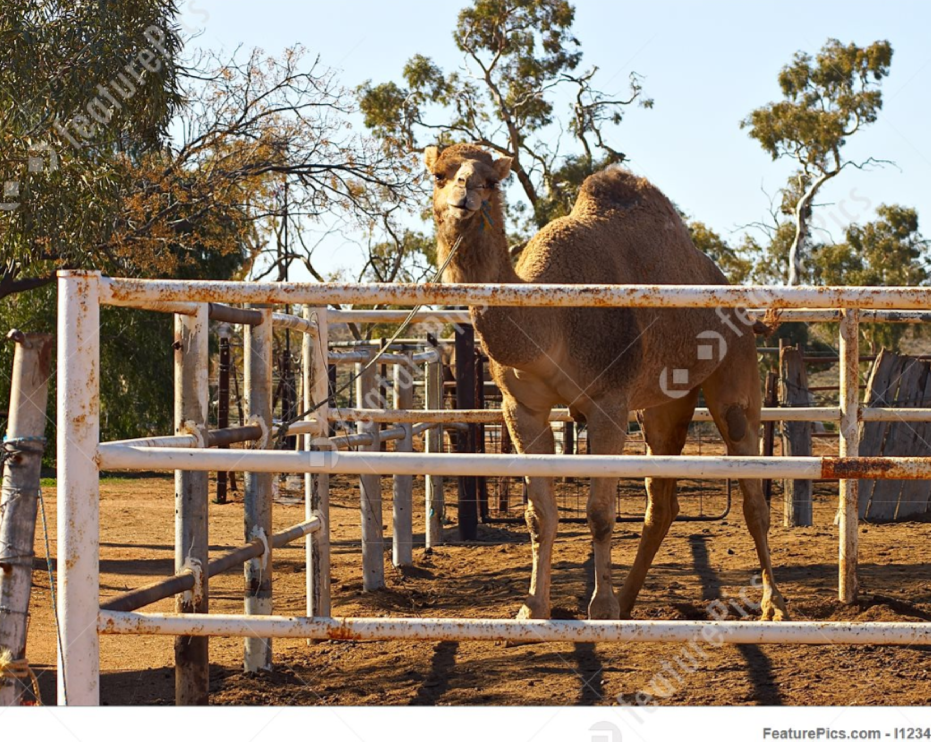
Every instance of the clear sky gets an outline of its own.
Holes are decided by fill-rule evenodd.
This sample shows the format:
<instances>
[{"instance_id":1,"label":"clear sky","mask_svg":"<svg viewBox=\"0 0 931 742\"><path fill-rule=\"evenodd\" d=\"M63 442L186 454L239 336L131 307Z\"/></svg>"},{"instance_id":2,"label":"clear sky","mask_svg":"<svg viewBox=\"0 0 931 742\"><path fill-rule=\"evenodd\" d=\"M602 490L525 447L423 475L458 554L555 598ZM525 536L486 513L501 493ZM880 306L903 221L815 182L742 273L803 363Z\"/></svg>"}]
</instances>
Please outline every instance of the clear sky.
<instances>
[{"instance_id":1,"label":"clear sky","mask_svg":"<svg viewBox=\"0 0 931 742\"><path fill-rule=\"evenodd\" d=\"M656 101L652 110L631 107L623 123L612 132L612 146L628 154L630 167L650 179L687 212L732 239L740 226L766 218L769 202L760 188L774 194L791 171L789 162L774 163L738 124L754 108L780 97L776 76L797 49L815 53L829 37L862 45L887 38L895 49L890 76L883 82L884 106L878 121L849 140L845 154L856 161L871 156L894 161L896 165L863 173L849 168L824 189L818 216L837 236L849 222L871 220L879 203L897 203L918 208L925 236L931 235L931 3L916 0L891 2L638 2L577 0L574 31L584 51L583 66L599 66L598 87L610 93L624 91L630 71L642 74L645 93ZM188 30L203 30L199 45L230 50L241 44L274 53L298 42L336 71L345 87L353 87L368 79L378 82L398 80L405 61L416 52L431 57L447 71L462 63L450 37L464 0L443 0L340 0L328 3L269 0L185 0L181 18ZM328 269L357 262L351 247L335 242L322 266Z\"/></svg>"}]
</instances>

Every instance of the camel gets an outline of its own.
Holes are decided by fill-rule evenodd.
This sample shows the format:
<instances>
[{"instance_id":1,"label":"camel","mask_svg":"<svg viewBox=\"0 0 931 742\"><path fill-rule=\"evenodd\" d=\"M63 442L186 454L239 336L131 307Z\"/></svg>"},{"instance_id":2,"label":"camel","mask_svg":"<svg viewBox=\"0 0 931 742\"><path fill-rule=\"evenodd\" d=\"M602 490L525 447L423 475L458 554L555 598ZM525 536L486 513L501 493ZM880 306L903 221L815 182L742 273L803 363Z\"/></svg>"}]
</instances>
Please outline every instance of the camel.
<instances>
[{"instance_id":1,"label":"camel","mask_svg":"<svg viewBox=\"0 0 931 742\"><path fill-rule=\"evenodd\" d=\"M680 455L701 389L730 456L758 455L761 394L754 337L747 314L738 309L470 307L471 320L490 359L490 371L502 394L503 416L519 453L553 454L554 440L548 417L555 404L567 405L575 419L587 423L591 454L620 455L624 447L629 410L637 410L650 455ZM424 161L434 180L433 204L440 266L456 248L441 280L450 283L669 284L728 284L712 260L695 248L683 222L669 200L648 181L616 166L586 178L571 213L546 225L527 243L514 267L510 258L504 227L502 181L509 175L511 160L467 143L443 148L427 147ZM674 478L646 478L648 501L636 557L617 595L612 584L611 540L616 517L616 479L592 478L586 517L593 539L594 589L588 609L590 620L628 620L652 561L679 509ZM526 517L533 549L530 588L517 619L549 619L552 555L558 518L552 478L529 478ZM770 515L759 480L740 480L745 519L756 546L763 577L762 620L788 619L785 603L774 579L768 542Z\"/></svg>"}]
</instances>

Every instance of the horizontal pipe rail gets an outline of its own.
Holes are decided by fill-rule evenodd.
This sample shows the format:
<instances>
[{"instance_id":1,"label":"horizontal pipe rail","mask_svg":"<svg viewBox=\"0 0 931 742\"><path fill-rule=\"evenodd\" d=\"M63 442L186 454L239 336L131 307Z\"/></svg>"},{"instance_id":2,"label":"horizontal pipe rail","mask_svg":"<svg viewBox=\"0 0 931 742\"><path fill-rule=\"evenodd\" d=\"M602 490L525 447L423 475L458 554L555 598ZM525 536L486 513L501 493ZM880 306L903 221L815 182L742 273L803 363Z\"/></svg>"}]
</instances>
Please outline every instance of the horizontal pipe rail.
<instances>
[{"instance_id":1,"label":"horizontal pipe rail","mask_svg":"<svg viewBox=\"0 0 931 742\"><path fill-rule=\"evenodd\" d=\"M446 410L390 410L359 408L333 408L328 413L328 421L362 421L408 423L420 422L451 423L455 422L474 423L499 423L503 421L503 414L500 409ZM831 422L840 420L840 409L828 407L789 407L783 408L762 408L760 421L798 421ZM900 408L872 408L870 419L899 419ZM575 420L567 409L557 409L550 412L550 422L570 422ZM708 408L695 408L693 422L707 422L713 419ZM915 420L931 420L931 409L909 411L925 414L911 416ZM629 421L637 420L636 411L631 411Z\"/></svg>"},{"instance_id":2,"label":"horizontal pipe rail","mask_svg":"<svg viewBox=\"0 0 931 742\"><path fill-rule=\"evenodd\" d=\"M405 321L410 314L410 310L351 310L328 310L328 320L329 324L350 322L367 323L399 323ZM421 309L413 316L411 323L439 322L446 323L470 323L471 319L468 310L443 310Z\"/></svg>"},{"instance_id":3,"label":"horizontal pipe rail","mask_svg":"<svg viewBox=\"0 0 931 742\"><path fill-rule=\"evenodd\" d=\"M262 323L262 313L256 310L234 307L226 304L208 303L208 319L230 324L234 324L256 326Z\"/></svg>"},{"instance_id":4,"label":"horizontal pipe rail","mask_svg":"<svg viewBox=\"0 0 931 742\"><path fill-rule=\"evenodd\" d=\"M318 283L157 280L101 277L99 282L101 304L142 304L146 302L184 301L228 301L252 303L324 305L334 303L390 303L409 306L425 304L554 307L560 306L692 308L747 307L818 309L843 307L862 310L903 309L925 310L931 303L931 287L781 286L727 286L512 284L396 284Z\"/></svg>"},{"instance_id":5,"label":"horizontal pipe rail","mask_svg":"<svg viewBox=\"0 0 931 742\"><path fill-rule=\"evenodd\" d=\"M503 412L493 409L469 410L391 410L356 408L334 408L329 411L328 420L332 422L348 422L369 421L383 423L421 423L431 427L438 424L477 423L491 424L503 422ZM835 422L841 418L839 408L795 407L791 408L762 408L761 421L790 421ZM864 421L931 422L931 408L896 408L862 407L860 417ZM102 448L120 445L160 448L197 448L197 436L184 434L105 442L100 444ZM262 432L258 426L240 426L207 431L205 438L207 448L261 439ZM289 433L296 435L316 432L315 420L295 421L289 425ZM574 420L568 410L558 408L550 413L550 422L570 422ZM708 408L695 408L693 422L706 422L713 420ZM368 440L368 433L360 436L348 436L354 440L345 446L364 445ZM636 421L636 412L630 412L629 420ZM391 440L398 436L393 432L385 440ZM836 435L829 432L826 436Z\"/></svg>"},{"instance_id":6,"label":"horizontal pipe rail","mask_svg":"<svg viewBox=\"0 0 931 742\"><path fill-rule=\"evenodd\" d=\"M329 316L332 322L400 323L409 316L409 310L331 310ZM918 323L931 322L931 311L913 310L865 310L860 317L860 322L905 323ZM773 319L779 322L840 322L840 309L783 309L778 311ZM420 310L412 322L439 321L462 324L471 323L471 318L468 311L460 310ZM762 321L766 320L766 310L754 309L749 312L756 319Z\"/></svg>"},{"instance_id":7,"label":"horizontal pipe rail","mask_svg":"<svg viewBox=\"0 0 931 742\"><path fill-rule=\"evenodd\" d=\"M670 621L653 620L610 621L402 618L319 618L264 616L153 614L126 613L102 610L98 620L98 632L105 634L140 634L214 636L248 636L302 638L317 640L355 641L409 640L414 641L495 641L510 640L524 642L562 641L567 642L656 642L750 644L822 644L931 645L931 624L920 622L861 623L845 622Z\"/></svg>"},{"instance_id":8,"label":"horizontal pipe rail","mask_svg":"<svg viewBox=\"0 0 931 742\"><path fill-rule=\"evenodd\" d=\"M231 471L351 474L376 472L382 475L422 475L467 476L480 472L485 476L655 477L701 479L818 479L931 479L931 457L770 457L603 455L568 456L560 455L462 454L439 454L318 451L310 452L256 450L166 449L111 445L99 449L99 469Z\"/></svg>"},{"instance_id":9,"label":"horizontal pipe rail","mask_svg":"<svg viewBox=\"0 0 931 742\"><path fill-rule=\"evenodd\" d=\"M880 310L862 310L859 322L880 323L918 323L931 322L931 312L919 310ZM778 322L839 322L841 318L841 309L783 309L776 311L775 317ZM765 310L751 310L752 315L761 321L765 320Z\"/></svg>"},{"instance_id":10,"label":"horizontal pipe rail","mask_svg":"<svg viewBox=\"0 0 931 742\"><path fill-rule=\"evenodd\" d=\"M122 611L133 611L194 588L195 579L192 573L185 572L145 586L124 593L101 604L101 610ZM240 566L248 560L261 557L266 547L261 539L256 539L208 563L207 572L208 579ZM271 539L273 551L320 529L321 521L317 516L285 530L274 534Z\"/></svg>"},{"instance_id":11,"label":"horizontal pipe rail","mask_svg":"<svg viewBox=\"0 0 931 742\"><path fill-rule=\"evenodd\" d=\"M316 322L312 320L306 319L298 315L294 315L285 313L273 313L272 317L274 326L290 328L303 333L312 335L316 335L318 331L318 327Z\"/></svg>"},{"instance_id":12,"label":"horizontal pipe rail","mask_svg":"<svg viewBox=\"0 0 931 742\"><path fill-rule=\"evenodd\" d=\"M256 425L240 426L205 431L202 436L206 447L213 447L251 441L260 440L262 436L262 429ZM147 438L133 439L118 441L102 442L99 446L104 447L124 444L143 447L164 448L199 448L199 437L192 434L182 434L169 436L155 436Z\"/></svg>"},{"instance_id":13,"label":"horizontal pipe rail","mask_svg":"<svg viewBox=\"0 0 931 742\"><path fill-rule=\"evenodd\" d=\"M405 364L412 361L416 363L423 362L433 362L439 359L439 352L432 350L415 354L410 359L406 354L394 353L386 353L379 355L376 364ZM328 352L328 364L365 363L372 357L369 351L332 352Z\"/></svg>"}]
</instances>

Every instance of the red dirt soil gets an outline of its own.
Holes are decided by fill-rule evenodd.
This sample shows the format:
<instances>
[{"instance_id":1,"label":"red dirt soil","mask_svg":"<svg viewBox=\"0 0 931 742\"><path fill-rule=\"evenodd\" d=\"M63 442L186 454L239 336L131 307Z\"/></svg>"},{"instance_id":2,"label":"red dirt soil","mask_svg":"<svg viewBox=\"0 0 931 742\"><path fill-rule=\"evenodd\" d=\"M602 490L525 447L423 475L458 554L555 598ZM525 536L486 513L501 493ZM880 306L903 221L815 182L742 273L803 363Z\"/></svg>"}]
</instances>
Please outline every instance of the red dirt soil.
<instances>
[{"instance_id":1,"label":"red dirt soil","mask_svg":"<svg viewBox=\"0 0 931 742\"><path fill-rule=\"evenodd\" d=\"M485 642L306 643L301 640L274 640L275 671L248 677L241 673L241 639L210 639L212 704L555 705L635 703L638 691L653 693L657 704L924 705L931 703L931 651L918 647L762 646L704 646L703 656L687 657L683 644L548 644L509 647ZM336 616L514 617L529 580L530 546L524 525L481 526L479 543L452 543L427 553L415 543L415 567L397 571L386 552L386 590L362 594L358 490L349 478L333 478L333 607ZM814 527L787 529L781 526L782 501L773 499L772 551L777 575L794 618L820 620L928 621L931 617L931 523L860 525L862 601L847 608L836 603L837 533L832 523L835 499L825 489L816 503ZM705 619L712 600L737 598L758 569L754 546L743 524L735 488L735 508L725 520L713 523L675 523L657 557L633 616L642 619ZM105 598L169 575L173 568L173 480L169 477L103 480L101 496L101 597ZM102 636L102 703L112 705L173 704L173 638L154 636ZM554 557L554 618L583 618L591 581L590 538L585 524L562 523ZM44 703L55 702L55 636L40 524L36 541L36 562L27 657L39 676ZM275 613L304 615L304 546L298 542L274 554ZM231 504L210 506L211 551L216 555L243 543L242 504L234 498ZM211 612L242 613L242 573L238 571L210 580ZM615 529L615 580L621 580L635 553L640 525L624 522ZM303 506L275 504L275 530L303 520ZM45 489L46 510L54 520L55 489ZM390 524L390 479L385 478L385 522ZM172 611L174 601L166 600L148 610ZM414 532L422 534L423 519L418 508ZM415 481L415 495L422 504L422 480ZM455 526L448 527L448 538L455 541Z\"/></svg>"}]
</instances>

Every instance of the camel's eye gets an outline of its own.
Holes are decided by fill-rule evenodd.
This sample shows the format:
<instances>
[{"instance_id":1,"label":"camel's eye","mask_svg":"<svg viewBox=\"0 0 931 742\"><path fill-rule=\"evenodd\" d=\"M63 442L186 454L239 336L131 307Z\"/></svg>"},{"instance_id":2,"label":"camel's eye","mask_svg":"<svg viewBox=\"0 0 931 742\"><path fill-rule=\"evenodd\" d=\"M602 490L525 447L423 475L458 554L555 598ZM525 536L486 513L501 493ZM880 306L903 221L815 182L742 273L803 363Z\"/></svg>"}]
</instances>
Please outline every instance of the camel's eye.
<instances>
[{"instance_id":1,"label":"camel's eye","mask_svg":"<svg viewBox=\"0 0 931 742\"><path fill-rule=\"evenodd\" d=\"M488 190L493 190L497 188L498 186L498 182L493 180L488 180L484 187Z\"/></svg>"},{"instance_id":2,"label":"camel's eye","mask_svg":"<svg viewBox=\"0 0 931 742\"><path fill-rule=\"evenodd\" d=\"M446 184L447 179L445 174L437 173L435 176L435 181L437 186L442 187Z\"/></svg>"}]
</instances>

